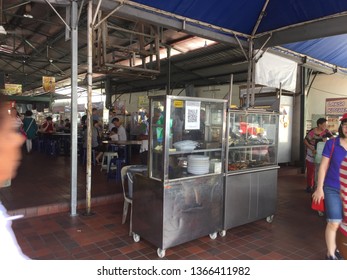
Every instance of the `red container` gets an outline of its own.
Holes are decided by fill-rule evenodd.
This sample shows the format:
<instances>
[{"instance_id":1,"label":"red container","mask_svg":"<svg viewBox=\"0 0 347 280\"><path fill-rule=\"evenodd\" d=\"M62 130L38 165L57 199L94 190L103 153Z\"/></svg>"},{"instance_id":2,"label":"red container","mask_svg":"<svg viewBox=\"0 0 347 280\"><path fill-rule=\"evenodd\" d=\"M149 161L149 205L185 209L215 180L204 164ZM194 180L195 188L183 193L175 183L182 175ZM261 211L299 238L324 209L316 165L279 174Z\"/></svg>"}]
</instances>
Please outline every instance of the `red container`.
<instances>
[{"instance_id":1,"label":"red container","mask_svg":"<svg viewBox=\"0 0 347 280\"><path fill-rule=\"evenodd\" d=\"M325 210L324 199L322 199L318 202L320 203L316 203L312 200L311 208L316 211L324 212Z\"/></svg>"}]
</instances>

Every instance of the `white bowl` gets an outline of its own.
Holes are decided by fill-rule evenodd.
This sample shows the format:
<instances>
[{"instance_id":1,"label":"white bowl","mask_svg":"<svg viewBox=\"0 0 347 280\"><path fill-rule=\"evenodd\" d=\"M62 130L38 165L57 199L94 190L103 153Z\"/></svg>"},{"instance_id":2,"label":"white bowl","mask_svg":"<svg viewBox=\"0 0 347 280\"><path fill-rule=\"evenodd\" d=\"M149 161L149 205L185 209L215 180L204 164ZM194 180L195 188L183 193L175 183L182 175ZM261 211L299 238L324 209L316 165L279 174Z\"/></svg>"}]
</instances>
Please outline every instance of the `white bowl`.
<instances>
[{"instance_id":1,"label":"white bowl","mask_svg":"<svg viewBox=\"0 0 347 280\"><path fill-rule=\"evenodd\" d=\"M180 146L176 147L177 151L191 151L195 149L197 147L194 145L182 145L184 146Z\"/></svg>"},{"instance_id":2,"label":"white bowl","mask_svg":"<svg viewBox=\"0 0 347 280\"><path fill-rule=\"evenodd\" d=\"M174 143L173 142L173 146L179 151L191 151L195 149L198 144L199 143L194 141L188 140L183 140L185 141L181 141Z\"/></svg>"}]
</instances>

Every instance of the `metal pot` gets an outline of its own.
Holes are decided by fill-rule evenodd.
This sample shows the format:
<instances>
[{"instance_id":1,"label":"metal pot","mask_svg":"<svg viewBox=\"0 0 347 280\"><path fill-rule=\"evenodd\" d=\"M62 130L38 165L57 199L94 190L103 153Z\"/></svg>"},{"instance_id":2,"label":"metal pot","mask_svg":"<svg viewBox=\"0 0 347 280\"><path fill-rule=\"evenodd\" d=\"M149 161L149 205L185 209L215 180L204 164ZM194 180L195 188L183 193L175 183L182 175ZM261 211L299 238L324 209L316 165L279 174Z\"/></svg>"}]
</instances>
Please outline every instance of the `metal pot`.
<instances>
[{"instance_id":1,"label":"metal pot","mask_svg":"<svg viewBox=\"0 0 347 280\"><path fill-rule=\"evenodd\" d=\"M178 166L183 168L187 168L188 163L187 158L188 157L180 157L176 159L178 160Z\"/></svg>"}]
</instances>

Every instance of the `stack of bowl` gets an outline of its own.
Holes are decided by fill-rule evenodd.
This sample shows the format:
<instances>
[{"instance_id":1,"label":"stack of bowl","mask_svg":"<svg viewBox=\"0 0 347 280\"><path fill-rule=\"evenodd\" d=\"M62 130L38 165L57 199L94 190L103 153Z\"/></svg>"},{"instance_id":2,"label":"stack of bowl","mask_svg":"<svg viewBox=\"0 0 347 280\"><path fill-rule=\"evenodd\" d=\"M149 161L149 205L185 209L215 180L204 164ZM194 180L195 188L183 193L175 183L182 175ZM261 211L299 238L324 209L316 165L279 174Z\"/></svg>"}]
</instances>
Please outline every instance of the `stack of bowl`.
<instances>
[{"instance_id":1,"label":"stack of bowl","mask_svg":"<svg viewBox=\"0 0 347 280\"><path fill-rule=\"evenodd\" d=\"M188 164L187 171L192 174L196 175L200 175L209 173L209 169L210 165L209 158L208 156L198 155L189 155L188 158Z\"/></svg>"}]
</instances>

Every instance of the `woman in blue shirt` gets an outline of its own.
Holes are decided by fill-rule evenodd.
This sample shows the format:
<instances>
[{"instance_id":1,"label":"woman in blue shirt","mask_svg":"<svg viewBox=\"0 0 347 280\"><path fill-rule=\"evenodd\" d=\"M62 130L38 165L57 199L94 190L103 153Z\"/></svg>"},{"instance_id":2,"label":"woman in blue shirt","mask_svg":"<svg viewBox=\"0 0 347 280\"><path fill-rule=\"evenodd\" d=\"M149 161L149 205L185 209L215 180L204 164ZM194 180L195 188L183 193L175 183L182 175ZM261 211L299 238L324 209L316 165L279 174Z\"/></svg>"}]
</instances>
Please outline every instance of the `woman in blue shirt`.
<instances>
[{"instance_id":1,"label":"woman in blue shirt","mask_svg":"<svg viewBox=\"0 0 347 280\"><path fill-rule=\"evenodd\" d=\"M327 254L326 259L334 260L337 259L342 259L339 253L336 249L336 233L340 223L341 223L343 216L342 205L340 195L340 190L339 171L342 162L347 153L347 113L340 119L341 123L339 129L339 136L331 139L326 142L322 155L322 158L318 174L317 188L312 197L314 201L318 203L322 199L324 199L327 224L325 232L325 238L327 249Z\"/></svg>"}]
</instances>

